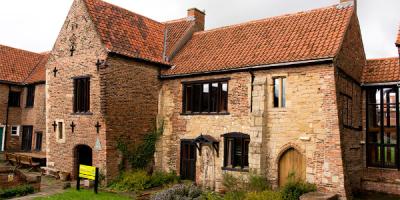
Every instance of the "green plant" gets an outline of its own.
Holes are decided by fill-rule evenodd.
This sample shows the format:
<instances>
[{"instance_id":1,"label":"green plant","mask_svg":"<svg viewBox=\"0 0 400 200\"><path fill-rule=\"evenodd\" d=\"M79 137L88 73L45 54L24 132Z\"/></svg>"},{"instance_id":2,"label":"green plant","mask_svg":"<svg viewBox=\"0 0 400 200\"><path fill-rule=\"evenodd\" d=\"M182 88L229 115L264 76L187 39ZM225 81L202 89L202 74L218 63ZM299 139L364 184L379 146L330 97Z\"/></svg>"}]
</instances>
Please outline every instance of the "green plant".
<instances>
[{"instance_id":1,"label":"green plant","mask_svg":"<svg viewBox=\"0 0 400 200\"><path fill-rule=\"evenodd\" d=\"M263 191L267 189L270 189L270 186L266 179L266 178L263 177L259 175L253 173L249 175L249 178L247 186L247 190L250 191L254 191L259 192Z\"/></svg>"},{"instance_id":2,"label":"green plant","mask_svg":"<svg viewBox=\"0 0 400 200\"><path fill-rule=\"evenodd\" d=\"M299 180L289 179L288 183L285 184L281 191L281 195L283 200L298 200L300 197L302 195L309 192L313 192L317 189L315 185L313 184L307 183L303 181Z\"/></svg>"},{"instance_id":3,"label":"green plant","mask_svg":"<svg viewBox=\"0 0 400 200\"><path fill-rule=\"evenodd\" d=\"M117 180L110 185L110 188L121 191L139 191L148 188L148 183L150 182L150 178L145 171L139 170L141 171L127 172L123 173Z\"/></svg>"},{"instance_id":4,"label":"green plant","mask_svg":"<svg viewBox=\"0 0 400 200\"><path fill-rule=\"evenodd\" d=\"M22 186L18 186L14 188L2 190L0 190L0 198L9 198L17 196L25 196L25 195L34 193L34 188L32 186L28 185L24 185Z\"/></svg>"},{"instance_id":5,"label":"green plant","mask_svg":"<svg viewBox=\"0 0 400 200\"><path fill-rule=\"evenodd\" d=\"M133 169L144 169L152 162L156 147L156 143L163 132L163 124L162 122L158 127L155 125L152 130L148 133L144 135L143 141L137 145L130 144L126 139L122 137L118 138L117 143L117 148L121 153L123 157L119 166L120 170L123 171L124 169L124 161L127 160Z\"/></svg>"},{"instance_id":6,"label":"green plant","mask_svg":"<svg viewBox=\"0 0 400 200\"><path fill-rule=\"evenodd\" d=\"M241 200L245 199L246 195L246 192L242 191L233 191L226 193L224 196L224 200Z\"/></svg>"},{"instance_id":7,"label":"green plant","mask_svg":"<svg viewBox=\"0 0 400 200\"><path fill-rule=\"evenodd\" d=\"M157 171L152 174L152 175L149 183L150 187L158 187L163 185L172 183L174 184L179 182L180 181L180 177L176 175L176 174L174 171L167 173L159 171Z\"/></svg>"},{"instance_id":8,"label":"green plant","mask_svg":"<svg viewBox=\"0 0 400 200\"><path fill-rule=\"evenodd\" d=\"M202 191L201 189L194 185L188 185L180 184L172 187L166 190L160 192L151 197L152 200L178 200L183 199L181 200L190 199L194 199L198 200L201 199Z\"/></svg>"},{"instance_id":9,"label":"green plant","mask_svg":"<svg viewBox=\"0 0 400 200\"><path fill-rule=\"evenodd\" d=\"M203 194L202 194L200 199L203 200L223 200L223 197L217 193L212 191L205 191L207 192L203 192Z\"/></svg>"},{"instance_id":10,"label":"green plant","mask_svg":"<svg viewBox=\"0 0 400 200\"><path fill-rule=\"evenodd\" d=\"M234 176L233 175L228 173L224 173L223 175L223 179L222 183L225 189L229 192L234 192L243 190L243 184L238 177Z\"/></svg>"},{"instance_id":11,"label":"green plant","mask_svg":"<svg viewBox=\"0 0 400 200\"><path fill-rule=\"evenodd\" d=\"M276 191L264 190L266 191L258 192L250 192L246 194L245 200L280 200L282 199L281 194L280 192Z\"/></svg>"},{"instance_id":12,"label":"green plant","mask_svg":"<svg viewBox=\"0 0 400 200\"><path fill-rule=\"evenodd\" d=\"M167 184L174 183L178 183L180 179L175 172L165 173L167 172L155 172L151 176L147 174L144 170L138 170L132 171L122 173L116 180L109 185L109 189L120 191L139 191L150 188L154 187L158 187Z\"/></svg>"}]
</instances>

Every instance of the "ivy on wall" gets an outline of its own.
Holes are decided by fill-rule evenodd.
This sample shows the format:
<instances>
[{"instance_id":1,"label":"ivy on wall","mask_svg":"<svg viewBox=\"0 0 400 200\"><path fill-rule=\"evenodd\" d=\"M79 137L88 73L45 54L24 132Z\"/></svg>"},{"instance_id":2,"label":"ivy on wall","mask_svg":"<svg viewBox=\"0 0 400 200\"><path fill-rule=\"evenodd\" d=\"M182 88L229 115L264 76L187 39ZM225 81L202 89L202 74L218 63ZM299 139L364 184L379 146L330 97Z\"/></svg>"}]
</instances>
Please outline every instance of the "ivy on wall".
<instances>
[{"instance_id":1,"label":"ivy on wall","mask_svg":"<svg viewBox=\"0 0 400 200\"><path fill-rule=\"evenodd\" d=\"M150 165L153 161L156 148L156 144L163 132L163 122L161 122L159 126L155 124L151 131L145 135L142 142L136 145L131 143L123 138L119 138L117 141L117 148L121 153L123 158L119 166L121 172L125 169L125 161L128 161L130 165L133 169L144 169Z\"/></svg>"}]
</instances>

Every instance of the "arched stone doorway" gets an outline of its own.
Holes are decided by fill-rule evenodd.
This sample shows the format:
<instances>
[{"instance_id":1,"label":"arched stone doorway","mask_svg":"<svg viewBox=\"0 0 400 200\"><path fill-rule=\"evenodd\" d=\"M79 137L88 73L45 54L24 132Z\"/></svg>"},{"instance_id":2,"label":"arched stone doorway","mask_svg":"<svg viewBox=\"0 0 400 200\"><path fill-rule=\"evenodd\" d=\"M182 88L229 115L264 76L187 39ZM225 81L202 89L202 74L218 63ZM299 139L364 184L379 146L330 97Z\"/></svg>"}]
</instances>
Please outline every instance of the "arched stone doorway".
<instances>
[{"instance_id":1,"label":"arched stone doorway","mask_svg":"<svg viewBox=\"0 0 400 200\"><path fill-rule=\"evenodd\" d=\"M81 164L83 165L87 165L91 166L92 164L92 148L86 145L76 145L74 149L74 170L73 177L76 178L77 174L77 170L79 165Z\"/></svg>"},{"instance_id":2,"label":"arched stone doorway","mask_svg":"<svg viewBox=\"0 0 400 200\"><path fill-rule=\"evenodd\" d=\"M297 150L294 148L289 148L283 153L282 154L279 160L278 164L279 172L278 177L279 175L279 186L282 186L286 184L290 179L301 180L305 180L305 168L306 170L305 163L305 159L303 155Z\"/></svg>"}]
</instances>

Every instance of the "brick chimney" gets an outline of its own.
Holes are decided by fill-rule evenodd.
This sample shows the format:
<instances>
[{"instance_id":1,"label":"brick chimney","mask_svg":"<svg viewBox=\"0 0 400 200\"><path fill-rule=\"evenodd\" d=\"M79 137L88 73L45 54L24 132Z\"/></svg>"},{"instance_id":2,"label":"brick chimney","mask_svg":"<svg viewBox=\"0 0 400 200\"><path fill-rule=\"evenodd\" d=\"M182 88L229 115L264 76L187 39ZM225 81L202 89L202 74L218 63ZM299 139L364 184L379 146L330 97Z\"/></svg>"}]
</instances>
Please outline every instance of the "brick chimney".
<instances>
[{"instance_id":1,"label":"brick chimney","mask_svg":"<svg viewBox=\"0 0 400 200\"><path fill-rule=\"evenodd\" d=\"M200 10L196 8L192 8L188 9L188 17L193 17L195 20L196 26L199 31L203 31L205 27L205 12Z\"/></svg>"},{"instance_id":2,"label":"brick chimney","mask_svg":"<svg viewBox=\"0 0 400 200\"><path fill-rule=\"evenodd\" d=\"M357 0L340 0L340 3L351 2L355 3L354 4L354 8L356 12L357 10Z\"/></svg>"}]
</instances>

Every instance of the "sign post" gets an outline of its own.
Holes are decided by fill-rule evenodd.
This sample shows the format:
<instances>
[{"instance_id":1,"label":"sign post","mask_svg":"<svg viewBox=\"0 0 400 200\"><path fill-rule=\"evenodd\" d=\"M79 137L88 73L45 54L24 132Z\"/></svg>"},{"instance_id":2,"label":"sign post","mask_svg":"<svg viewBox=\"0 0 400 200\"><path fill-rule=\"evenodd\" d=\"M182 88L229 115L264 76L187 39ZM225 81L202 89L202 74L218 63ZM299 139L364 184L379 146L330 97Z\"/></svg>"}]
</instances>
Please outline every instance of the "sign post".
<instances>
[{"instance_id":1,"label":"sign post","mask_svg":"<svg viewBox=\"0 0 400 200\"><path fill-rule=\"evenodd\" d=\"M94 191L97 195L98 189L99 170L97 167L96 167L84 165L79 165L78 169L77 184L77 190L80 190L80 182L81 178L87 179L90 180L94 180Z\"/></svg>"}]
</instances>

